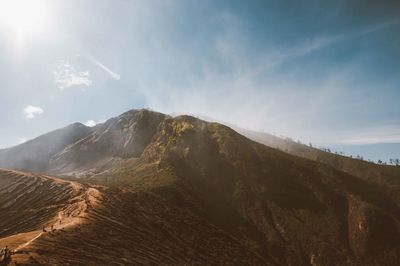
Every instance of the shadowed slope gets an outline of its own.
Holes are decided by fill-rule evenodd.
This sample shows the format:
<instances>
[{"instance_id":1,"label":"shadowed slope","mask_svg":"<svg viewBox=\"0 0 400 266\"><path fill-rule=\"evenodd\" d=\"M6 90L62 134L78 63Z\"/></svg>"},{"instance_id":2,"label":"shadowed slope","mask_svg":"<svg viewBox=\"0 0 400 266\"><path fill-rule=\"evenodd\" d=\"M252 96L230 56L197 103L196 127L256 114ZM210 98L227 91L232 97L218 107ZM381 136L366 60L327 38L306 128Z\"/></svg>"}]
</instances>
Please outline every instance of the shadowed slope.
<instances>
[{"instance_id":1,"label":"shadowed slope","mask_svg":"<svg viewBox=\"0 0 400 266\"><path fill-rule=\"evenodd\" d=\"M378 185L386 185L396 189L396 193L392 195L396 200L400 200L400 187L399 183L400 175L400 167L385 165L381 165L337 154L327 152L295 142L289 139L284 139L265 133L257 132L236 127L232 127L239 133L255 141L270 147L281 150L293 155L324 163L330 166Z\"/></svg>"}]
</instances>

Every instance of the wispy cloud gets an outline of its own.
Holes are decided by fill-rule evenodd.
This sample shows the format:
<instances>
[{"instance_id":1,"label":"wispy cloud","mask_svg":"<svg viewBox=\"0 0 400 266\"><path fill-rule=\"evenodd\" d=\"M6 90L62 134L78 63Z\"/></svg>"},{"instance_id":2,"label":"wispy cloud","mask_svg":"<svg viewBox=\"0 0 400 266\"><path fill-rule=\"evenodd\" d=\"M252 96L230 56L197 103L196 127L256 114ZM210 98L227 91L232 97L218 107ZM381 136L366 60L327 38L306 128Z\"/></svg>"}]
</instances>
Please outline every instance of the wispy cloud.
<instances>
[{"instance_id":1,"label":"wispy cloud","mask_svg":"<svg viewBox=\"0 0 400 266\"><path fill-rule=\"evenodd\" d=\"M226 27L225 32L216 38L215 47L222 59L233 67L237 69L239 73L248 72L250 68L254 76L279 66L284 63L297 58L310 54L319 50L324 49L337 44L348 41L368 35L378 31L383 30L395 25L400 24L400 19L391 20L383 23L368 26L364 28L351 32L338 34L322 35L312 38L299 41L293 46L284 48L278 47L275 49L270 49L259 54L258 59L253 62L248 61L249 55L239 46L243 41L243 35L240 31L240 21L230 14L223 13L217 17Z\"/></svg>"},{"instance_id":2,"label":"wispy cloud","mask_svg":"<svg viewBox=\"0 0 400 266\"><path fill-rule=\"evenodd\" d=\"M106 120L101 120L97 121L93 120L88 120L83 124L89 127L93 127L97 125L98 124L104 123L105 121Z\"/></svg>"},{"instance_id":3,"label":"wispy cloud","mask_svg":"<svg viewBox=\"0 0 400 266\"><path fill-rule=\"evenodd\" d=\"M23 112L26 118L31 119L33 119L36 115L40 115L45 111L40 107L29 105L28 106L24 108Z\"/></svg>"},{"instance_id":4,"label":"wispy cloud","mask_svg":"<svg viewBox=\"0 0 400 266\"><path fill-rule=\"evenodd\" d=\"M340 144L359 145L367 144L388 143L400 143L400 126L396 125L387 125L383 126L368 128L364 129L359 132L345 132L341 134L345 136L339 138L336 143Z\"/></svg>"},{"instance_id":5,"label":"wispy cloud","mask_svg":"<svg viewBox=\"0 0 400 266\"><path fill-rule=\"evenodd\" d=\"M355 32L350 33L327 36L322 36L312 39L287 50L278 52L272 56L273 60L269 60L273 65L281 63L291 58L302 56L327 47L334 44L354 39L382 30L400 23L400 19L396 19L379 24L370 26Z\"/></svg>"},{"instance_id":6,"label":"wispy cloud","mask_svg":"<svg viewBox=\"0 0 400 266\"><path fill-rule=\"evenodd\" d=\"M87 120L84 124L89 127L94 127L97 123L93 120Z\"/></svg>"},{"instance_id":7,"label":"wispy cloud","mask_svg":"<svg viewBox=\"0 0 400 266\"><path fill-rule=\"evenodd\" d=\"M86 58L94 64L102 69L108 73L112 78L116 80L120 80L121 76L117 73L113 71L107 67L99 61L93 57L89 56L83 56Z\"/></svg>"},{"instance_id":8,"label":"wispy cloud","mask_svg":"<svg viewBox=\"0 0 400 266\"><path fill-rule=\"evenodd\" d=\"M61 61L58 65L56 71L53 72L54 76L54 81L57 87L61 89L62 90L69 87L76 86L90 86L92 85L92 81L90 78L90 72L88 71L79 71L68 62L66 61Z\"/></svg>"}]
</instances>

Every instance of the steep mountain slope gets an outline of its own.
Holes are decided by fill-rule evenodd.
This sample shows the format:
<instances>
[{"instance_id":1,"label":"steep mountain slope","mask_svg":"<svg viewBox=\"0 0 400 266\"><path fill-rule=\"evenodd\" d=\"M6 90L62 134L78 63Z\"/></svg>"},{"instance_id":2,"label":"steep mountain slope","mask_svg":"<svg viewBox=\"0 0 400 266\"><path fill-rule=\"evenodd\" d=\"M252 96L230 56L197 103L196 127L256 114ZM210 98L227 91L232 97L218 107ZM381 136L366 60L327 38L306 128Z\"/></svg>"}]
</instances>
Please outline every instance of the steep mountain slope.
<instances>
[{"instance_id":1,"label":"steep mountain slope","mask_svg":"<svg viewBox=\"0 0 400 266\"><path fill-rule=\"evenodd\" d=\"M400 202L399 197L400 177L381 177L372 182L365 178L340 171L326 164L294 156L247 139L228 127L215 123L208 123L189 116L170 117L145 110L131 111L94 128L90 134L65 148L52 157L49 164L53 171L81 173L86 176L80 183L68 181L79 186L86 199L84 223L50 234L44 234L28 246L31 257L16 257L21 265L133 265L203 265L207 264L252 265L396 265L400 260Z\"/></svg>"},{"instance_id":2,"label":"steep mountain slope","mask_svg":"<svg viewBox=\"0 0 400 266\"><path fill-rule=\"evenodd\" d=\"M67 146L81 139L91 132L91 128L79 123L75 123L64 128L56 130L14 147L7 149L0 150L0 167L39 172L43 172L47 170L49 161L51 157Z\"/></svg>"},{"instance_id":3,"label":"steep mountain slope","mask_svg":"<svg viewBox=\"0 0 400 266\"><path fill-rule=\"evenodd\" d=\"M125 113L93 128L93 132L54 155L49 162L48 171L52 172L63 173L76 172L80 169L96 168L113 158L125 158L138 157L149 143L156 131L158 126L167 116L160 113L151 112L145 109L139 110L132 110Z\"/></svg>"},{"instance_id":4,"label":"steep mountain slope","mask_svg":"<svg viewBox=\"0 0 400 266\"><path fill-rule=\"evenodd\" d=\"M242 129L243 128L233 127L239 133L255 141L270 147L281 150L293 155L324 163L338 170L343 171L377 185L385 185L390 187L394 187L398 186L398 182L400 175L400 167L398 167L387 165L381 165L345 156L324 151L295 142L289 139L284 139L265 133ZM400 193L396 193L391 196L400 201ZM397 187L397 191L400 191L400 187Z\"/></svg>"}]
</instances>

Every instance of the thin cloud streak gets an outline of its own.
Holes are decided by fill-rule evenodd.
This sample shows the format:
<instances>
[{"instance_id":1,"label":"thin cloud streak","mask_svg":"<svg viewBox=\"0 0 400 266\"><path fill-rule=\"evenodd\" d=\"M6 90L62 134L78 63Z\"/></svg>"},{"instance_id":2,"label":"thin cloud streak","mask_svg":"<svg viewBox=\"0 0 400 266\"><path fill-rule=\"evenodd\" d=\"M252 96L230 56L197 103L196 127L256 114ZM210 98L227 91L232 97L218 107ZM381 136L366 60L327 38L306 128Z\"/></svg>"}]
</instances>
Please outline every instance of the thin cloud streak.
<instances>
[{"instance_id":1,"label":"thin cloud streak","mask_svg":"<svg viewBox=\"0 0 400 266\"><path fill-rule=\"evenodd\" d=\"M269 56L268 63L269 66L275 66L280 64L292 58L302 56L324 48L334 44L354 39L382 30L400 23L400 19L396 19L391 21L371 26L360 31L348 34L342 34L334 36L330 36L320 37L314 39L309 42L306 42L295 47L287 50L278 52Z\"/></svg>"},{"instance_id":2,"label":"thin cloud streak","mask_svg":"<svg viewBox=\"0 0 400 266\"><path fill-rule=\"evenodd\" d=\"M105 71L109 74L112 75L110 76L116 80L120 80L121 78L121 76L110 69L103 64L101 62L94 58L90 56L83 56L86 58L94 64L96 65Z\"/></svg>"},{"instance_id":3,"label":"thin cloud streak","mask_svg":"<svg viewBox=\"0 0 400 266\"><path fill-rule=\"evenodd\" d=\"M396 125L385 125L387 126L382 126L363 129L358 132L345 132L341 133L342 137L340 137L332 143L334 144L359 145L371 144L388 143L400 143L400 126Z\"/></svg>"}]
</instances>

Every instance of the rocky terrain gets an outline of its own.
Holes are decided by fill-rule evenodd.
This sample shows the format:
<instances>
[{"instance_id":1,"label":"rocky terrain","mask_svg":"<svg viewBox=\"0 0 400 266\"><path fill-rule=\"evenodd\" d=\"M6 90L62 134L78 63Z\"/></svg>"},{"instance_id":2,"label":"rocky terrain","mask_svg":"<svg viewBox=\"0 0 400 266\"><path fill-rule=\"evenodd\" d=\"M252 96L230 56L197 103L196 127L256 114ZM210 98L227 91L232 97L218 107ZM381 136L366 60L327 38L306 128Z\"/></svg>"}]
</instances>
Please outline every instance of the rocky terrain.
<instances>
[{"instance_id":1,"label":"rocky terrain","mask_svg":"<svg viewBox=\"0 0 400 266\"><path fill-rule=\"evenodd\" d=\"M8 218L0 223L0 244L8 243L14 249L22 244L22 248L12 258L20 265L244 265L397 265L400 260L400 174L392 168L370 164L365 166L338 158L339 163L332 163L330 157L301 154L295 155L253 141L224 125L206 122L189 116L172 117L147 110L133 110L91 128L78 125L71 135L65 134L73 125L47 135L58 136L63 141L47 142L45 135L29 142L0 152L0 167L45 172L46 176L7 170L0 171L0 212ZM68 226L59 226L52 232L41 233L41 227L59 223L57 216L68 220ZM41 150L43 155L32 158L22 157L37 149ZM42 143L47 143L45 148L40 148ZM61 136L69 136L65 141Z\"/></svg>"}]
</instances>

